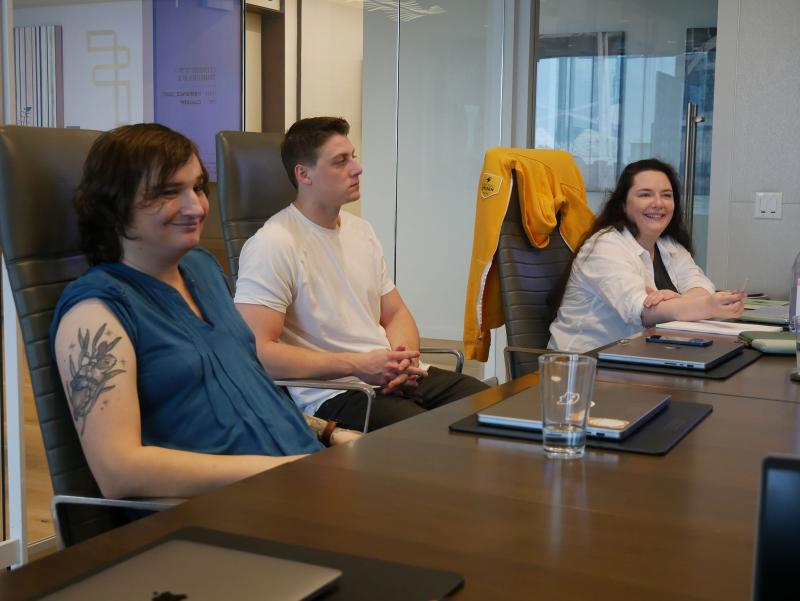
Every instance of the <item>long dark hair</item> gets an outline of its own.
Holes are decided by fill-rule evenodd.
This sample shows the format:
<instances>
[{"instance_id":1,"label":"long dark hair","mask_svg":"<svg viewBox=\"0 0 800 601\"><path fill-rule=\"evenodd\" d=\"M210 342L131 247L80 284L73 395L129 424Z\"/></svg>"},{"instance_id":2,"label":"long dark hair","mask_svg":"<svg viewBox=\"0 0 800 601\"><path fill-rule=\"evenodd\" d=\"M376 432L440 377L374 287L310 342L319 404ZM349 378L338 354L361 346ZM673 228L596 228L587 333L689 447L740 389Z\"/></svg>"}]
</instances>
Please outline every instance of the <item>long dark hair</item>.
<instances>
[{"instance_id":1,"label":"long dark hair","mask_svg":"<svg viewBox=\"0 0 800 601\"><path fill-rule=\"evenodd\" d=\"M628 164L619 176L615 189L609 195L590 229L575 252L559 283L548 297L548 303L554 312L558 310L564 295L574 261L586 240L602 230L613 228L620 232L627 228L635 238L640 233L635 223L630 220L625 213L626 200L636 175L645 171L654 171L663 173L668 179L672 188L674 207L672 218L660 237L671 237L693 254L693 246L691 237L684 223L680 183L676 171L668 164L653 157Z\"/></svg>"},{"instance_id":2,"label":"long dark hair","mask_svg":"<svg viewBox=\"0 0 800 601\"><path fill-rule=\"evenodd\" d=\"M150 123L123 126L101 134L91 148L84 164L82 180L76 191L74 202L78 215L81 246L90 264L119 261L122 257L121 238L126 237L126 231L131 221L138 193L143 192L142 204L146 204L154 200L173 174L193 156L197 156L202 169L204 191L208 192L208 173L200 160L197 147L188 138L162 125Z\"/></svg>"}]
</instances>

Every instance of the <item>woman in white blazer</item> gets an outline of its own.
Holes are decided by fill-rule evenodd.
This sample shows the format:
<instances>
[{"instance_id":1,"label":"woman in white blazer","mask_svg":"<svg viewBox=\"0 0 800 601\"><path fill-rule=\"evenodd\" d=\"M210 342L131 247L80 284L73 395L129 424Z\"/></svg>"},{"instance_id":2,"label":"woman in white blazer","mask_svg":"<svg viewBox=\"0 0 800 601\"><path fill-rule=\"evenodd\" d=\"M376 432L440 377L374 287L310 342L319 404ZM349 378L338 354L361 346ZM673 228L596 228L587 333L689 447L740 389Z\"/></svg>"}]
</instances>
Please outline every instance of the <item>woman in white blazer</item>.
<instances>
[{"instance_id":1,"label":"woman in white blazer","mask_svg":"<svg viewBox=\"0 0 800 601\"><path fill-rule=\"evenodd\" d=\"M627 165L573 260L566 283L552 295L559 312L550 327L551 337L548 348L581 352L605 345L659 323L675 320L689 321L713 318L733 318L742 315L744 291L717 291L692 258L692 241L683 221L678 177L671 166L656 159L646 159Z\"/></svg>"}]
</instances>

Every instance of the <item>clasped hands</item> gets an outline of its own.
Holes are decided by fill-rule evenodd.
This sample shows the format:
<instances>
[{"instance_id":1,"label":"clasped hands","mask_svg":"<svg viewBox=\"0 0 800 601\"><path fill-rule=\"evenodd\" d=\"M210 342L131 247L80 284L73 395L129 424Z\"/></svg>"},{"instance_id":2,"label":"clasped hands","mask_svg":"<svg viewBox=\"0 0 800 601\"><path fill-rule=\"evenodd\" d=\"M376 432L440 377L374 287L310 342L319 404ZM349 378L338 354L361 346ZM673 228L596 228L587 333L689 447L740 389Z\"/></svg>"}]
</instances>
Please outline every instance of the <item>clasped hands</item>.
<instances>
[{"instance_id":1,"label":"clasped hands","mask_svg":"<svg viewBox=\"0 0 800 601\"><path fill-rule=\"evenodd\" d=\"M734 290L732 291L720 291L713 294L704 295L698 298L707 304L709 311L709 317L724 318L733 318L740 317L744 311L744 307L743 302L747 295L745 291L741 290ZM650 308L654 307L662 302L684 296L674 291L667 289L659 290L646 285L645 290L647 295L644 301L644 308Z\"/></svg>"},{"instance_id":2,"label":"clasped hands","mask_svg":"<svg viewBox=\"0 0 800 601\"><path fill-rule=\"evenodd\" d=\"M379 393L385 395L400 392L404 390L416 388L418 384L418 379L427 376L427 371L419 367L419 351L406 349L405 345L399 345L394 349L378 349L360 354L355 375L365 382L380 388Z\"/></svg>"}]
</instances>

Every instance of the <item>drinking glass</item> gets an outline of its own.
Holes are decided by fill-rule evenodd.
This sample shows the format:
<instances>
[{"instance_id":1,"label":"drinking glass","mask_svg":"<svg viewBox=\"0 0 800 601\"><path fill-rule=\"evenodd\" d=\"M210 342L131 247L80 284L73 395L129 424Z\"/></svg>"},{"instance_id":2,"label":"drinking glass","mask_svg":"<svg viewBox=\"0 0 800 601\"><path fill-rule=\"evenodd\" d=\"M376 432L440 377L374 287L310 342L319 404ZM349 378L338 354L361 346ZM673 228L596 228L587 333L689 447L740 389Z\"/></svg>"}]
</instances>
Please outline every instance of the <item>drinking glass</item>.
<instances>
[{"instance_id":1,"label":"drinking glass","mask_svg":"<svg viewBox=\"0 0 800 601\"><path fill-rule=\"evenodd\" d=\"M574 458L583 456L585 448L586 424L592 397L596 368L596 359L585 355L573 354L547 354L539 357L541 396L543 415L543 443L546 454L551 457Z\"/></svg>"}]
</instances>

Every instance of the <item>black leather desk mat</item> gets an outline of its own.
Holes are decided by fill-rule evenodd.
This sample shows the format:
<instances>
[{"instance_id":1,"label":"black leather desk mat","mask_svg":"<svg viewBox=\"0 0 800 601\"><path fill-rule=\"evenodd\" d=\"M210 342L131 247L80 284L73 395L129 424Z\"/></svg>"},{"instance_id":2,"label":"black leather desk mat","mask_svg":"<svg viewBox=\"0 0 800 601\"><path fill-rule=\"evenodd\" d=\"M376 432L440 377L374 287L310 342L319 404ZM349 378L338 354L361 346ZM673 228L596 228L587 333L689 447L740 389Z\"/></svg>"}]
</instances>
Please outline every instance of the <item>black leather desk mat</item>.
<instances>
[{"instance_id":1,"label":"black leather desk mat","mask_svg":"<svg viewBox=\"0 0 800 601\"><path fill-rule=\"evenodd\" d=\"M175 539L191 541L339 569L342 575L336 587L313 598L319 601L399 601L447 599L464 584L463 576L452 572L311 548L199 527L181 528L114 561L101 565L69 583L47 592L44 596L51 594L57 590L78 582L91 575L102 571L159 544ZM231 598L235 600L235 592Z\"/></svg>"},{"instance_id":2,"label":"black leather desk mat","mask_svg":"<svg viewBox=\"0 0 800 601\"><path fill-rule=\"evenodd\" d=\"M684 402L672 400L668 408L658 414L638 430L622 441L587 437L586 447L654 455L662 455L668 452L713 410L712 406L707 404ZM478 423L475 413L450 425L450 431L464 433L502 437L533 441L542 441L542 433L533 431L505 427L489 426Z\"/></svg>"},{"instance_id":3,"label":"black leather desk mat","mask_svg":"<svg viewBox=\"0 0 800 601\"><path fill-rule=\"evenodd\" d=\"M757 350L749 348L744 348L741 353L707 371L683 368L627 363L615 361L598 360L597 367L602 368L629 371L635 371L673 375L687 376L711 379L725 379L757 360L763 354ZM596 357L600 348L585 354Z\"/></svg>"}]
</instances>

